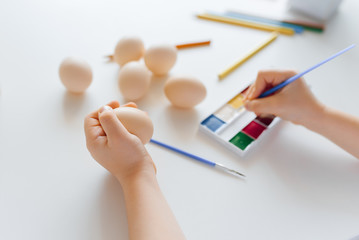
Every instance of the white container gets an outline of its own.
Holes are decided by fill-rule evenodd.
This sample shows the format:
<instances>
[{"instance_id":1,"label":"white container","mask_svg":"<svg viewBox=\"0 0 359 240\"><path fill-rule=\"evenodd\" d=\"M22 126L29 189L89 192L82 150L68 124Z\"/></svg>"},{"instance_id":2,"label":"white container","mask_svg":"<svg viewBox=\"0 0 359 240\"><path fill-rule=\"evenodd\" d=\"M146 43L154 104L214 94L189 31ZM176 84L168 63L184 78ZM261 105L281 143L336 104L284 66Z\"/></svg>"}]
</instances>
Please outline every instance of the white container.
<instances>
[{"instance_id":1,"label":"white container","mask_svg":"<svg viewBox=\"0 0 359 240\"><path fill-rule=\"evenodd\" d=\"M288 2L290 9L296 11L300 12L317 19L320 20L325 21L331 18L337 10L342 0L288 0Z\"/></svg>"}]
</instances>

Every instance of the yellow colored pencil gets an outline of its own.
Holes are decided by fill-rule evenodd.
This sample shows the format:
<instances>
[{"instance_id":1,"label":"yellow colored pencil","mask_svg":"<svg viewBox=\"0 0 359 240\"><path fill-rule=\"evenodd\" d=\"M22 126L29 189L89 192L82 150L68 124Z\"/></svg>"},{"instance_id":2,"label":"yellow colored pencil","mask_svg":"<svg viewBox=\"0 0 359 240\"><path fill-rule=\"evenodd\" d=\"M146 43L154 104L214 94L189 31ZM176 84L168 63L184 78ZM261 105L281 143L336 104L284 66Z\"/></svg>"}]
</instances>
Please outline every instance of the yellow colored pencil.
<instances>
[{"instance_id":1,"label":"yellow colored pencil","mask_svg":"<svg viewBox=\"0 0 359 240\"><path fill-rule=\"evenodd\" d=\"M269 37L269 38L259 45L254 49L247 54L242 58L237 61L233 64L220 73L219 72L218 76L220 80L227 76L230 73L235 69L238 67L257 53L272 42L277 38L278 34L277 32L273 32Z\"/></svg>"},{"instance_id":2,"label":"yellow colored pencil","mask_svg":"<svg viewBox=\"0 0 359 240\"><path fill-rule=\"evenodd\" d=\"M243 20L234 19L232 18L219 16L205 13L206 14L198 14L197 17L203 19L215 21L225 23L241 26L246 27L262 30L269 31L276 31L280 33L290 35L294 35L295 33L294 29L284 27L280 27L269 25L251 22Z\"/></svg>"}]
</instances>

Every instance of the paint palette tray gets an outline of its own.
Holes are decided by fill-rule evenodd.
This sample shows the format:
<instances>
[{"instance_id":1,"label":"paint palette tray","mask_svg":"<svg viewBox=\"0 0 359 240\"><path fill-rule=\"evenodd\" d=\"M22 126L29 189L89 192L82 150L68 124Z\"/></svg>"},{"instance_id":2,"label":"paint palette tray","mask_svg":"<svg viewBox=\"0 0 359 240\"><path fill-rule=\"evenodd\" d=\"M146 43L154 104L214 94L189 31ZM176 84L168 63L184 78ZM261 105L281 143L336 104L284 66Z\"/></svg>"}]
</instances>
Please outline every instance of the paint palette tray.
<instances>
[{"instance_id":1,"label":"paint palette tray","mask_svg":"<svg viewBox=\"0 0 359 240\"><path fill-rule=\"evenodd\" d=\"M206 133L223 145L241 156L253 149L260 139L262 139L264 135L268 133L270 128L280 120L273 115L265 115L257 116L252 112L245 110L243 101L244 97L244 92L249 88L246 88L219 108L215 112L211 114L200 123L200 130Z\"/></svg>"}]
</instances>

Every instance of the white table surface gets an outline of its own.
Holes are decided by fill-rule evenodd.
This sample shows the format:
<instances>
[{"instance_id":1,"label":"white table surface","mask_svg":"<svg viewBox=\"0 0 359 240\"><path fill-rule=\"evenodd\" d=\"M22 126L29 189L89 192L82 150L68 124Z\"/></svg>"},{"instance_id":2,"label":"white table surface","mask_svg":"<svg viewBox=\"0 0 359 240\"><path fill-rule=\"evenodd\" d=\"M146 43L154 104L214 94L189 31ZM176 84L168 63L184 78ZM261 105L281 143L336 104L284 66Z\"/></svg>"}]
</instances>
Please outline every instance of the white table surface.
<instances>
[{"instance_id":1,"label":"white table surface","mask_svg":"<svg viewBox=\"0 0 359 240\"><path fill-rule=\"evenodd\" d=\"M154 80L149 93L137 105L148 112L155 126L154 138L213 161L218 161L247 175L246 182L150 144L146 145L158 168L158 180L162 190L188 239L277 239L348 239L359 234L359 161L326 139L302 127L286 122L280 122L254 152L244 157L239 157L198 131L199 122L256 77L257 70L272 67L302 70L352 43L359 43L359 2L355 0L344 0L337 15L328 24L325 33L308 32L291 37L283 35L220 83L215 75L227 65L250 50L268 36L266 32L195 19L194 15L204 10L225 10L242 3L234 0L210 1L99 1L69 0L55 1L21 1L1 0L0 5L0 74L1 84L0 107L1 135L0 156L0 239L72 239L128 239L126 215L123 194L119 183L92 159L85 146L82 118L88 113L113 99L124 102L117 85L118 65L104 63L103 55L112 53L116 43L122 36L137 35L143 39L146 46L162 43L176 44L196 40L212 40L211 46L180 51L178 60L170 74L189 74L202 80L208 91L206 99L193 110L182 110L171 107L162 91L164 79ZM359 117L358 75L359 47L351 51L306 76L316 96L324 103ZM78 96L67 93L58 76L59 63L67 56L78 56L87 60L92 67L94 74L93 83L83 96Z\"/></svg>"}]
</instances>

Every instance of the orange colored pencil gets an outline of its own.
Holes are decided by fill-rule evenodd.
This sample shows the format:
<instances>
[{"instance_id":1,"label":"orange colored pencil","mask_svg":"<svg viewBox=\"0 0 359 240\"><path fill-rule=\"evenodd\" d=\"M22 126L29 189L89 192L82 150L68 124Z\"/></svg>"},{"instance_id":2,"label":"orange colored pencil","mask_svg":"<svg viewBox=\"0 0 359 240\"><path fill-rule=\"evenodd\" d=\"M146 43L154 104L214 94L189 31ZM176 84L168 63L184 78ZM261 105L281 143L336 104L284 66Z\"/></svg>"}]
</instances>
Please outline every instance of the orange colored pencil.
<instances>
[{"instance_id":1,"label":"orange colored pencil","mask_svg":"<svg viewBox=\"0 0 359 240\"><path fill-rule=\"evenodd\" d=\"M198 42L188 43L176 45L176 48L179 49L193 47L201 46L210 45L211 41L201 41L203 42Z\"/></svg>"},{"instance_id":2,"label":"orange colored pencil","mask_svg":"<svg viewBox=\"0 0 359 240\"><path fill-rule=\"evenodd\" d=\"M210 45L211 41L209 40L210 41L205 41L197 42L187 43L175 45L175 46L177 49L181 49L200 46ZM114 56L112 55L108 55L104 57L107 59L107 62L113 62L114 60Z\"/></svg>"}]
</instances>

